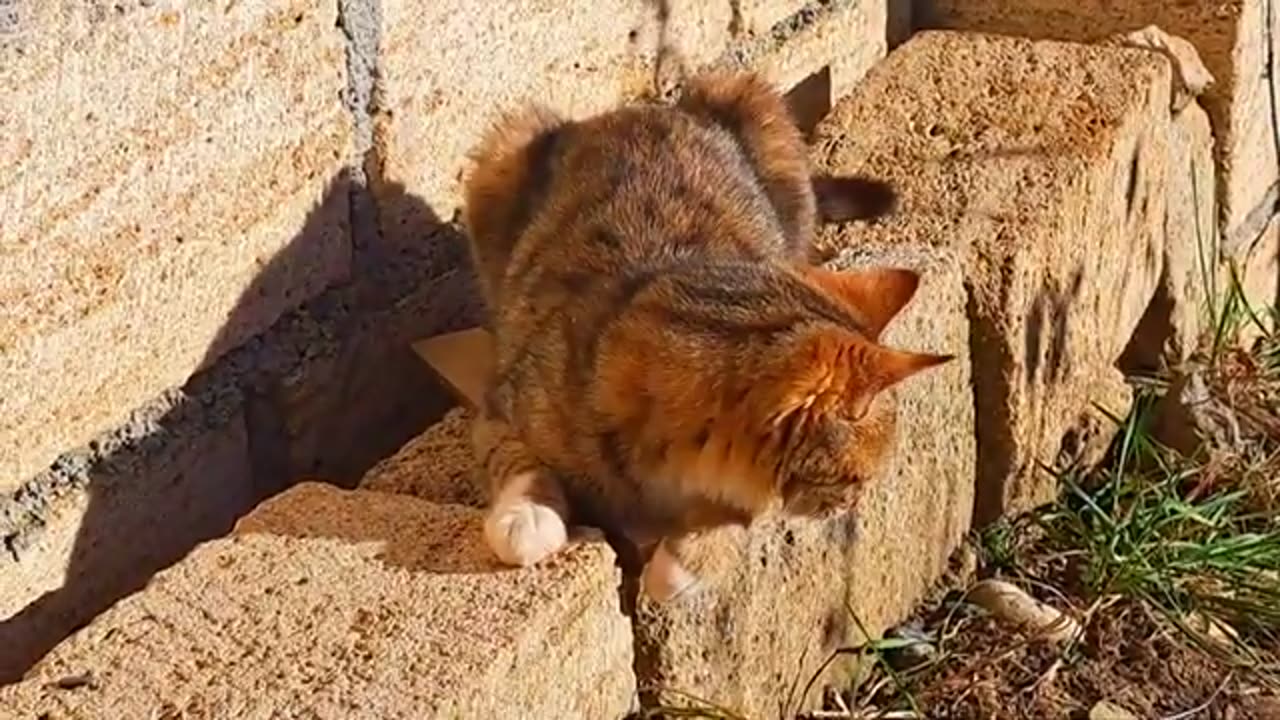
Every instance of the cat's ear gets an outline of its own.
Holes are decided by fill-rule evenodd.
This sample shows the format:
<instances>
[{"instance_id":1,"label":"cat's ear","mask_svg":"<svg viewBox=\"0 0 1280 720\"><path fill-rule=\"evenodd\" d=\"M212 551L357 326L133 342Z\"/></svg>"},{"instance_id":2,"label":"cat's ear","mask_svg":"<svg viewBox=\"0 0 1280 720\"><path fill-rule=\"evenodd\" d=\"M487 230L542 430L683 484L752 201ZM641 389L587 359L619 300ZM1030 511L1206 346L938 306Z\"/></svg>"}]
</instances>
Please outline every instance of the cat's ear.
<instances>
[{"instance_id":1,"label":"cat's ear","mask_svg":"<svg viewBox=\"0 0 1280 720\"><path fill-rule=\"evenodd\" d=\"M919 275L911 270L895 268L871 268L843 271L833 271L815 267L806 271L811 281L830 294L853 309L867 324L867 335L873 339L878 338L882 331L913 297L919 285Z\"/></svg>"},{"instance_id":2,"label":"cat's ear","mask_svg":"<svg viewBox=\"0 0 1280 720\"><path fill-rule=\"evenodd\" d=\"M912 352L887 347L874 343L860 341L860 352L850 354L851 361L859 364L852 376L853 387L849 387L849 400L855 416L862 416L877 394L923 370L943 364L954 359L954 356Z\"/></svg>"}]
</instances>

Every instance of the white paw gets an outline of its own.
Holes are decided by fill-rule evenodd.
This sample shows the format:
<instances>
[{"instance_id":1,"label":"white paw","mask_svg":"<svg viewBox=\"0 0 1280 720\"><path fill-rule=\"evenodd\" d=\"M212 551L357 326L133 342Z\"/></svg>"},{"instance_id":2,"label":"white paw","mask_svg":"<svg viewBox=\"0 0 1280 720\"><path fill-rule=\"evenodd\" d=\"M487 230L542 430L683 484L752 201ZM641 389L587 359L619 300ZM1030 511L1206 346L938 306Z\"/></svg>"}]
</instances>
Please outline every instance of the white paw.
<instances>
[{"instance_id":1,"label":"white paw","mask_svg":"<svg viewBox=\"0 0 1280 720\"><path fill-rule=\"evenodd\" d=\"M504 492L489 512L484 525L484 534L489 547L502 562L520 567L533 565L563 547L567 540L567 530L564 521L554 509L523 497L523 484L516 480L507 488L516 492Z\"/></svg>"},{"instance_id":2,"label":"white paw","mask_svg":"<svg viewBox=\"0 0 1280 720\"><path fill-rule=\"evenodd\" d=\"M700 583L698 577L688 571L660 544L643 571L641 581L644 592L657 602L664 603L696 590Z\"/></svg>"}]
</instances>

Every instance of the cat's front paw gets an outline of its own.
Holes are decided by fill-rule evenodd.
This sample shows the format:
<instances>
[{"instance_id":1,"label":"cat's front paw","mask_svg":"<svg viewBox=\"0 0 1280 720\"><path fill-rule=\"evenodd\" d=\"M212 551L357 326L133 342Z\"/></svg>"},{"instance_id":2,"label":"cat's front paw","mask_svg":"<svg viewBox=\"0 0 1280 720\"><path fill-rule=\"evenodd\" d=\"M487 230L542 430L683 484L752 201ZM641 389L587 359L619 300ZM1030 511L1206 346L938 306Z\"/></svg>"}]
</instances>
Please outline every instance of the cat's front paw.
<instances>
[{"instance_id":1,"label":"cat's front paw","mask_svg":"<svg viewBox=\"0 0 1280 720\"><path fill-rule=\"evenodd\" d=\"M484 534L489 547L501 561L510 565L521 566L530 566L559 550L567 541L567 527L557 510L516 493L516 497L502 498L491 508L484 524Z\"/></svg>"},{"instance_id":2,"label":"cat's front paw","mask_svg":"<svg viewBox=\"0 0 1280 720\"><path fill-rule=\"evenodd\" d=\"M647 595L659 603L666 603L679 597L693 593L700 585L700 579L688 570L663 547L659 546L644 568L641 578L642 588Z\"/></svg>"}]
</instances>

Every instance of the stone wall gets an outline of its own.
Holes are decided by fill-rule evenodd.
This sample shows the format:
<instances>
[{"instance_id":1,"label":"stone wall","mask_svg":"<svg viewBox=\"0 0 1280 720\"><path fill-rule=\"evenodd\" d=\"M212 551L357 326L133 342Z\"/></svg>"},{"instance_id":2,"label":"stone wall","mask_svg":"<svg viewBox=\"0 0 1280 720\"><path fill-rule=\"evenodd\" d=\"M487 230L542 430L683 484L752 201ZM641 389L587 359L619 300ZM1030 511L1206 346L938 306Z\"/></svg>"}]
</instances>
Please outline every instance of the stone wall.
<instances>
[{"instance_id":1,"label":"stone wall","mask_svg":"<svg viewBox=\"0 0 1280 720\"><path fill-rule=\"evenodd\" d=\"M846 89L885 51L885 0L764 1L735 3L653 2L491 4L410 0L299 0L221 4L157 0L48 3L18 0L0 5L0 175L0 429L0 647L0 678L14 678L53 643L204 539L222 534L252 505L308 472L349 484L443 411L446 399L407 347L412 339L472 324L480 316L454 215L463 153L488 118L506 104L534 96L580 115L625 99L669 93L687 70L715 63L757 67L782 84L793 84L821 70L823 102Z\"/></svg>"},{"instance_id":2,"label":"stone wall","mask_svg":"<svg viewBox=\"0 0 1280 720\"><path fill-rule=\"evenodd\" d=\"M1255 304L1274 304L1277 292L1274 269L1275 239L1271 225L1280 195L1280 124L1277 120L1280 97L1275 87L1280 46L1280 12L1276 12L1270 0L1243 0L1227 3L1178 2L1167 0L1130 0L1122 3L1105 0L921 0L916 6L916 21L924 26L1088 42L1096 42L1153 25L1191 42L1215 80L1200 99L1212 122L1215 136L1219 233L1222 253L1238 263Z\"/></svg>"},{"instance_id":3,"label":"stone wall","mask_svg":"<svg viewBox=\"0 0 1280 720\"><path fill-rule=\"evenodd\" d=\"M0 683L0 705L31 717L229 716L305 712L318 717L609 717L692 693L757 718L813 705L820 696L787 697L796 673L816 669L833 649L898 622L936 579L970 527L1052 498L1051 465L1095 460L1111 435L1103 412L1123 413L1132 399L1121 370L1180 361L1191 352L1225 283L1224 263L1239 262L1245 294L1256 307L1274 306L1279 282L1273 113L1262 77L1275 52L1262 0L1202 18L1183 3L958 0L916 3L916 26L950 28L912 33L911 3L894 0L629 0L499 3L458 0L290 0L211 4L171 0L0 1L0 423ZM464 152L496 111L530 96L577 116L629 99L669 97L689 71L712 64L756 68L786 90L813 140L813 164L832 173L867 172L895 182L903 201L892 218L822 230L831 267L886 263L920 269L920 296L888 332L899 344L961 357L903 392L897 455L860 510L823 524L771 518L748 531L713 534L698 551L712 581L705 593L667 607L641 600L605 545L589 538L543 567L503 572L484 551L476 524L484 501L465 445L468 417L450 399L408 347L413 340L476 324L481 315L455 217ZM1192 41L1219 82L1190 105L1171 102L1179 67L1161 53L1098 42L1153 22Z\"/></svg>"}]
</instances>

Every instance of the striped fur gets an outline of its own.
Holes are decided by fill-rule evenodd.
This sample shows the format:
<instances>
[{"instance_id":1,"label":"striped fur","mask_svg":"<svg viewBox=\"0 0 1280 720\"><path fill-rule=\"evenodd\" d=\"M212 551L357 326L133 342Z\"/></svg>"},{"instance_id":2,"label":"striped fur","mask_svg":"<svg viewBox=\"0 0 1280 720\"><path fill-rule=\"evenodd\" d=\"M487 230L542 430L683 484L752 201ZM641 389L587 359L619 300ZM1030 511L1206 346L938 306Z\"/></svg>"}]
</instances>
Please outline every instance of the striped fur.
<instances>
[{"instance_id":1,"label":"striped fur","mask_svg":"<svg viewBox=\"0 0 1280 720\"><path fill-rule=\"evenodd\" d=\"M804 143L777 92L751 74L715 74L696 78L676 106L628 106L587 120L570 122L537 107L506 115L478 146L467 182L465 218L495 337L496 361L475 446L494 487L490 542L509 563L529 564L554 551L566 523L596 526L650 548L662 538L672 554L686 534L726 523L745 523L779 502L788 511L816 515L852 505L891 447L895 417L890 386L948 358L893 350L875 342L883 326L912 298L918 278L910 271L890 269L835 274L808 265L816 221L871 216L892 206L887 186L865 179L811 179ZM515 507L551 509L563 524L548 519L532 531L514 519ZM512 551L523 531L544 538L529 552ZM846 198L815 197L815 189L846 193Z\"/></svg>"}]
</instances>

